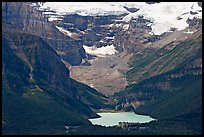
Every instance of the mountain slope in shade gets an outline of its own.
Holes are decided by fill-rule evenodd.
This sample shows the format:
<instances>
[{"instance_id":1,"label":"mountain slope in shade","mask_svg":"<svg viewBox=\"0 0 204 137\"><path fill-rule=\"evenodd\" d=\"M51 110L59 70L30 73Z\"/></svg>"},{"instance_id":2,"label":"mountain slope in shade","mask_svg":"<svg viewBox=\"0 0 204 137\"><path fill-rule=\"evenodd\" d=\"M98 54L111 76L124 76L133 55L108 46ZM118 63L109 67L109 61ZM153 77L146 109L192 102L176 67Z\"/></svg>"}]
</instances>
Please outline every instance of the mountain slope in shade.
<instances>
[{"instance_id":1,"label":"mountain slope in shade","mask_svg":"<svg viewBox=\"0 0 204 137\"><path fill-rule=\"evenodd\" d=\"M137 113L150 115L157 118L158 120L157 127L162 125L162 123L169 122L169 125L173 123L178 123L178 125L182 125L181 129L185 129L186 127L186 132L190 131L194 134L201 134L202 132L202 78L201 76L199 77L186 77L186 79L191 83L187 84L185 83L184 87L181 88L181 89L174 93L168 96L163 96L162 99L158 100L155 99L155 101L149 104L142 106L136 110ZM179 126L172 126L172 131L164 131L168 133L173 132ZM185 82L181 80L181 83L179 80L179 84L183 84ZM182 132L178 132L177 134L181 134ZM175 134L177 133L173 133L171 134ZM155 123L151 124L154 125Z\"/></svg>"},{"instance_id":2,"label":"mountain slope in shade","mask_svg":"<svg viewBox=\"0 0 204 137\"><path fill-rule=\"evenodd\" d=\"M61 61L60 58L54 50L40 37L24 33L18 30L12 29L8 29L5 27L2 34L2 49L3 67L2 71L3 77L3 87L2 91L3 95L3 131L5 134L26 133L49 133L57 131L65 131L65 125L79 126L80 125L91 125L87 118L94 117L99 117L88 106L95 108L101 108L106 100L106 97L103 96L95 90L87 86L77 82L78 86L73 83L77 83L69 78L69 72L65 66ZM86 102L83 100L87 97L92 98L92 102L101 102L97 104Z\"/></svg>"}]
</instances>

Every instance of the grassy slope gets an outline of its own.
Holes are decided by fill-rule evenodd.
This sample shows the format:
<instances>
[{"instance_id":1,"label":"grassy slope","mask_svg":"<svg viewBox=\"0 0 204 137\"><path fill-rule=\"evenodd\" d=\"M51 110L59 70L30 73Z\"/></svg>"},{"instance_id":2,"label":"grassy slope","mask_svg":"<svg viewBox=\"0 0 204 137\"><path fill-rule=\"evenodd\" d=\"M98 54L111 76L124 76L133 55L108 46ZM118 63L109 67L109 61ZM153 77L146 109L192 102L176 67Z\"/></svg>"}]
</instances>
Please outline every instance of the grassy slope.
<instances>
[{"instance_id":1,"label":"grassy slope","mask_svg":"<svg viewBox=\"0 0 204 137\"><path fill-rule=\"evenodd\" d=\"M127 78L130 83L135 82L137 83L143 80L151 77L171 70L179 67L184 63L189 60L191 60L197 57L198 56L202 55L202 38L200 37L199 39L182 42L170 50L167 50L170 45L168 45L160 49L150 48L145 48L142 52L142 54L136 54L130 64L134 68L127 72Z\"/></svg>"}]
</instances>

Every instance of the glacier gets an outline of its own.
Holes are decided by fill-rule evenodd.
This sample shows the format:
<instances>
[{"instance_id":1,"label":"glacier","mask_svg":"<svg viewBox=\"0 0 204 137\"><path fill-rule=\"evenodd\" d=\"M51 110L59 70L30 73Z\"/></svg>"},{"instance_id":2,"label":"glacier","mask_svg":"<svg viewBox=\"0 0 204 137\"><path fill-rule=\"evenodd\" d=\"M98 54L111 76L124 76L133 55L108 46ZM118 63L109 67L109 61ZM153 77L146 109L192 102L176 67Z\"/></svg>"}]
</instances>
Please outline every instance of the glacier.
<instances>
[{"instance_id":1,"label":"glacier","mask_svg":"<svg viewBox=\"0 0 204 137\"><path fill-rule=\"evenodd\" d=\"M118 15L126 13L127 15L120 21L129 22L131 18L137 18L138 16L142 16L147 19L151 20L154 23L150 24L149 24L152 29L151 35L160 35L165 32L170 32L171 28L175 28L179 31L184 29L189 26L188 25L186 21L189 19L198 18L202 18L202 9L198 4L197 2L162 2L154 4L148 4L144 2L46 2L42 4L41 4L39 9L42 10L48 9L56 11L60 17L61 16L67 14L74 14L74 13L78 14L82 16L93 16L114 15ZM129 8L137 8L140 9L136 12L132 13L128 11L123 7L125 6ZM55 16L51 16L49 20L50 21L57 20L61 20ZM189 12L196 12L196 14L192 14Z\"/></svg>"}]
</instances>

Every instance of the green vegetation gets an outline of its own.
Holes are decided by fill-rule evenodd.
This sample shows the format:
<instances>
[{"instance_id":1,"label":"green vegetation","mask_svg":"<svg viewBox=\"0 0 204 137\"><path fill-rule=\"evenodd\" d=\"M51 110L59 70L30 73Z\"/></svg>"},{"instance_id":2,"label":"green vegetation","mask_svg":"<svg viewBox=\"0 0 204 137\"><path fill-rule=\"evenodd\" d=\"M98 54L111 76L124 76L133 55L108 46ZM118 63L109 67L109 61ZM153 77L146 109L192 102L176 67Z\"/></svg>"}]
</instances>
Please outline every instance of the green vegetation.
<instances>
[{"instance_id":1,"label":"green vegetation","mask_svg":"<svg viewBox=\"0 0 204 137\"><path fill-rule=\"evenodd\" d=\"M142 54L137 54L133 57L131 62L129 62L130 66L134 68L129 71L128 71L126 75L129 82L130 83L135 82L139 82L146 79L159 74L178 68L190 61L202 55L202 38L199 38L195 40L191 40L179 43L180 44L175 45L175 47L171 49L168 49L169 44L164 47L159 49L148 47L144 49L141 53Z\"/></svg>"},{"instance_id":2,"label":"green vegetation","mask_svg":"<svg viewBox=\"0 0 204 137\"><path fill-rule=\"evenodd\" d=\"M106 104L108 100L108 98L104 95L100 93L94 89L82 83L76 81L72 79L71 78L72 87L70 88L78 93L76 95L78 99L79 100L90 107L94 109L100 109L107 106L106 105Z\"/></svg>"},{"instance_id":3,"label":"green vegetation","mask_svg":"<svg viewBox=\"0 0 204 137\"><path fill-rule=\"evenodd\" d=\"M171 93L170 92L168 96L160 95L162 96L161 99L155 100L153 102L143 106L139 108L135 111L143 113L145 112L154 117L157 117L157 119L163 119L175 117L185 114L190 113L194 111L200 111L202 102L202 96L201 98L202 90L202 82L201 77L195 79L194 81L190 80L190 77L188 77L188 79L191 83L192 84L188 84L178 90ZM181 85L184 83L180 83Z\"/></svg>"},{"instance_id":4,"label":"green vegetation","mask_svg":"<svg viewBox=\"0 0 204 137\"><path fill-rule=\"evenodd\" d=\"M142 81L137 84L133 84L128 86L121 92L114 94L118 101L118 104L125 103L128 99L130 102L139 101L144 101L146 105L142 105L135 109L136 114L142 114L149 115L157 119L159 121L151 122L147 124L149 128L149 133L158 134L202 134L202 110L201 112L202 104L202 74L199 74L202 68L200 67L196 67L192 65L195 59L187 63L182 65L182 67L173 70L148 79Z\"/></svg>"},{"instance_id":5,"label":"green vegetation","mask_svg":"<svg viewBox=\"0 0 204 137\"><path fill-rule=\"evenodd\" d=\"M139 83L135 84L132 84L128 86L121 92L115 94L116 99L117 97L118 102L117 104L125 103L127 100L131 102L138 101L144 101L146 105L142 105L135 109L135 113L149 115L157 119L157 121L151 122L147 125L149 128L148 133L144 134L169 134L175 135L184 134L182 135L201 134L202 132L202 110L201 112L202 104L202 67L196 65L202 58L202 38L197 39L184 42L180 43L170 50L167 50L168 45L160 49L146 48L142 53L135 56L133 61L131 65L134 68L128 72L127 75L129 82L135 81Z\"/></svg>"},{"instance_id":6,"label":"green vegetation","mask_svg":"<svg viewBox=\"0 0 204 137\"><path fill-rule=\"evenodd\" d=\"M3 67L2 71L3 79L2 83L3 87L2 92L3 96L2 98L3 108L2 112L3 118L2 130L4 134L52 134L58 132L65 132L65 125L71 126L91 125L87 118L91 117L95 117L99 116L89 107L100 108L104 105L103 101L105 101L106 97L89 87L73 80L68 77L69 72L60 60L60 58L50 46L39 37L19 32L5 31L3 34L2 48L3 52ZM14 50L9 43L11 43L18 48ZM30 74L32 73L34 81L30 81ZM80 95L82 99L85 99L89 102L84 102L79 99ZM32 65L33 71L31 72L31 67Z\"/></svg>"},{"instance_id":7,"label":"green vegetation","mask_svg":"<svg viewBox=\"0 0 204 137\"><path fill-rule=\"evenodd\" d=\"M3 90L2 98L3 97L2 103L3 111L3 115L2 119L5 123L2 128L3 134L29 134L27 133L34 134L49 134L54 133L60 131L60 132L64 132L65 130L64 126L67 125L79 125L90 124L90 122L84 118L79 114L73 111L72 108L67 108L63 106L58 103L51 97L44 92L35 90L35 91L34 95L32 88L29 92L29 90L22 96L12 91L7 90Z\"/></svg>"},{"instance_id":8,"label":"green vegetation","mask_svg":"<svg viewBox=\"0 0 204 137\"><path fill-rule=\"evenodd\" d=\"M160 120L156 121L153 121L149 123L144 123L139 126L140 127L128 128L121 128L116 126L110 127L105 127L97 125L87 126L81 126L74 129L70 129L63 133L59 132L57 134L57 132L54 134L73 135L201 135L201 132L196 131L189 127L191 125L184 122L179 121L175 120Z\"/></svg>"},{"instance_id":9,"label":"green vegetation","mask_svg":"<svg viewBox=\"0 0 204 137\"><path fill-rule=\"evenodd\" d=\"M131 62L127 62L134 68L127 72L126 76L130 83L136 83L127 86L123 91L115 93L114 96L109 96L112 100L88 86L74 80L69 77L69 71L61 61L61 59L54 49L44 41L41 37L29 34L18 29L30 27L23 23L17 23L9 18L7 21L3 21L2 44L2 130L3 135L42 134L84 135L195 135L202 134L202 66L198 64L202 57L202 38L182 42L176 45L170 44L158 49L149 47L146 48L138 54L134 55ZM158 120L142 124L138 127L131 128L107 127L92 125L88 118L98 117L97 112L116 112L122 109L127 111L132 110L139 114L150 115ZM66 59L74 64L78 64L82 58L74 58L79 52L74 53L76 49L67 47L73 55ZM77 23L79 28L85 29L89 23L86 20L78 18L75 22L85 22L83 23ZM124 104L131 104L132 102L136 104L145 103L135 108L133 106L126 108ZM99 22L107 20L107 17L101 17L94 21ZM109 108L115 108L116 104L119 110L112 110ZM80 52L84 55L84 51ZM112 88L108 84L107 87ZM6 12L8 10L7 4Z\"/></svg>"}]
</instances>

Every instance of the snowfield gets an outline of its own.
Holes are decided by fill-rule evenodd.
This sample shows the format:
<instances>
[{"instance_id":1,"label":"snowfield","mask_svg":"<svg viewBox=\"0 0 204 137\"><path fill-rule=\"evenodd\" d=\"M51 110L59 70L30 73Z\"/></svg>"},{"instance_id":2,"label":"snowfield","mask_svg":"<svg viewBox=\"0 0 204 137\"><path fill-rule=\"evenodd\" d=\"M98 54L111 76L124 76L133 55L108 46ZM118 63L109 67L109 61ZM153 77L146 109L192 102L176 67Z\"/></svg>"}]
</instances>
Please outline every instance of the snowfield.
<instances>
[{"instance_id":1,"label":"snowfield","mask_svg":"<svg viewBox=\"0 0 204 137\"><path fill-rule=\"evenodd\" d=\"M139 16L145 16L143 17L150 20L154 23L147 25L150 25L152 29L152 33L156 35L160 35L165 32L167 32L172 28L177 28L179 31L184 29L189 26L188 25L187 22L186 22L188 18L191 19L195 18L194 17L198 18L202 18L202 8L195 2L160 2L162 3L153 4L149 5L144 3L139 3L136 5L135 6L140 9L139 11L135 13L131 13L124 17L123 20L127 22L128 21L132 18L135 18ZM190 14L190 11L196 12L198 13L194 15Z\"/></svg>"},{"instance_id":2,"label":"snowfield","mask_svg":"<svg viewBox=\"0 0 204 137\"><path fill-rule=\"evenodd\" d=\"M84 48L86 53L93 55L95 55L99 57L106 57L108 55L114 55L114 54L118 52L116 51L114 46L112 45L107 45L106 47L102 47L98 48L94 46L91 46L91 47L83 45L83 49Z\"/></svg>"},{"instance_id":3,"label":"snowfield","mask_svg":"<svg viewBox=\"0 0 204 137\"><path fill-rule=\"evenodd\" d=\"M125 9L123 8L123 4L112 2L46 2L39 8L42 9L47 9L49 8L56 11L57 12L62 14L65 13L76 13L83 16L92 15L102 15L117 14L130 13Z\"/></svg>"},{"instance_id":4,"label":"snowfield","mask_svg":"<svg viewBox=\"0 0 204 137\"><path fill-rule=\"evenodd\" d=\"M90 15L94 16L99 15L118 15L126 13L127 15L121 20L127 22L132 18L136 18L139 16L144 16L144 18L149 19L154 23L148 25L151 26L152 30L153 31L149 34L160 35L165 32L169 32L171 28L175 28L179 31L184 29L189 26L186 22L188 18L193 19L194 17L198 18L202 18L202 9L198 4L197 2L162 2L154 4L148 4L144 2L44 2L46 3L40 5L40 10L47 9L54 10L60 16L67 14L71 14L76 13L82 16L86 16ZM130 12L125 9L124 6L131 8L136 8L140 9L137 12L133 13ZM57 20L61 20L62 19L55 17L57 16L50 16L49 21ZM193 15L192 15L189 11L196 13L198 13ZM125 27L126 30L129 27ZM30 5L33 6L35 5Z\"/></svg>"}]
</instances>

